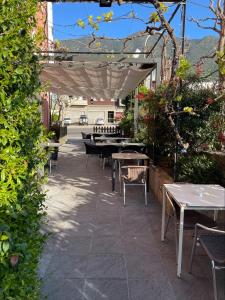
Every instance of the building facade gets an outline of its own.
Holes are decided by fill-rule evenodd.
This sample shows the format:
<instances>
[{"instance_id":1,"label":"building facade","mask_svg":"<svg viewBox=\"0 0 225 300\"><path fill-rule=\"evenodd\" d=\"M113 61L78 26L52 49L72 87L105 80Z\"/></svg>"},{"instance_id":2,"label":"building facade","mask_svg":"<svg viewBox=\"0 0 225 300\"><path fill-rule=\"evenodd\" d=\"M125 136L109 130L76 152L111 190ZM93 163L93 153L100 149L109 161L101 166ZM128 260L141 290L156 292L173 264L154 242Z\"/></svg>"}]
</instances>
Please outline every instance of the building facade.
<instances>
[{"instance_id":1,"label":"building facade","mask_svg":"<svg viewBox=\"0 0 225 300\"><path fill-rule=\"evenodd\" d=\"M88 124L96 124L97 119L101 117L104 121L104 124L113 124L120 119L122 115L124 110L124 106L120 100L108 99L110 100L96 99L84 99L81 97L78 98L74 97L62 96L61 99L63 103L66 103L64 110L64 117L69 117L74 124L79 123L80 115L86 115L88 119Z\"/></svg>"}]
</instances>

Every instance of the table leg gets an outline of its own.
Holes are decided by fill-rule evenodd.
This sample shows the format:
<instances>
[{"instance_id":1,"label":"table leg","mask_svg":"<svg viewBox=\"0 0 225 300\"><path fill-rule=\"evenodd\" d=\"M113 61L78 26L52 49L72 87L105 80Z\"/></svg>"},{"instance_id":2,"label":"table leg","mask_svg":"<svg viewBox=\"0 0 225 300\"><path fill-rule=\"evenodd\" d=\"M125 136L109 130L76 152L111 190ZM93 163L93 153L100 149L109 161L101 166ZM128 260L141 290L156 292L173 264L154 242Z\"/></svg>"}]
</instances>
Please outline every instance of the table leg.
<instances>
[{"instance_id":1,"label":"table leg","mask_svg":"<svg viewBox=\"0 0 225 300\"><path fill-rule=\"evenodd\" d=\"M115 191L115 184L116 170L116 161L117 160L113 159L112 164L112 191Z\"/></svg>"},{"instance_id":2,"label":"table leg","mask_svg":"<svg viewBox=\"0 0 225 300\"><path fill-rule=\"evenodd\" d=\"M150 177L149 172L150 174L149 161L147 160L145 160L144 163L145 166L148 166L146 179L147 181L147 191L148 193L150 189L149 185L150 187L149 179Z\"/></svg>"},{"instance_id":3,"label":"table leg","mask_svg":"<svg viewBox=\"0 0 225 300\"><path fill-rule=\"evenodd\" d=\"M185 207L181 206L180 211L180 217L179 232L178 249L178 257L177 272L177 276L180 277L181 277L182 260L183 241L183 237L184 223L184 208Z\"/></svg>"},{"instance_id":4,"label":"table leg","mask_svg":"<svg viewBox=\"0 0 225 300\"><path fill-rule=\"evenodd\" d=\"M162 213L162 218L161 233L161 241L164 241L165 239L165 225L166 209L166 192L164 187L162 187L163 189L163 198Z\"/></svg>"}]
</instances>

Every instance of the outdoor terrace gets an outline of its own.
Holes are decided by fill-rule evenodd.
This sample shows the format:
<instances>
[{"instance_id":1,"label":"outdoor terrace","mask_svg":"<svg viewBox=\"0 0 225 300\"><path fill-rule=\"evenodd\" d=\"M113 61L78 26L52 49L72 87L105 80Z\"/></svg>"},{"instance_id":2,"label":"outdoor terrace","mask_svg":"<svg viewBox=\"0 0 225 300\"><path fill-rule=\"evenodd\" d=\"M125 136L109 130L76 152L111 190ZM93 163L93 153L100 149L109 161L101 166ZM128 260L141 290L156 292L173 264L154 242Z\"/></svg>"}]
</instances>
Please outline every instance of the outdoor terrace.
<instances>
[{"instance_id":1,"label":"outdoor terrace","mask_svg":"<svg viewBox=\"0 0 225 300\"><path fill-rule=\"evenodd\" d=\"M60 148L58 169L52 171L47 186L48 223L43 230L50 234L43 253L40 268L40 274L43 279L42 294L50 299L69 300L126 300L171 299L186 300L213 299L213 290L210 263L207 257L199 248L194 261L193 274L188 274L188 265L190 257L192 242L192 236L185 232L184 245L183 271L181 280L176 277L176 266L174 232L172 224L168 231L168 236L165 242L160 242L161 218L161 206L153 197L150 192L148 196L148 207L144 207L144 196L139 187L130 187L127 191L127 206L123 208L122 197L118 192L118 185L115 193L111 190L111 168L108 166L103 170L97 157L90 158L86 169L85 165L86 159L82 141L77 139L71 139ZM224 299L224 272L220 271L218 278L218 285L219 299Z\"/></svg>"}]
</instances>

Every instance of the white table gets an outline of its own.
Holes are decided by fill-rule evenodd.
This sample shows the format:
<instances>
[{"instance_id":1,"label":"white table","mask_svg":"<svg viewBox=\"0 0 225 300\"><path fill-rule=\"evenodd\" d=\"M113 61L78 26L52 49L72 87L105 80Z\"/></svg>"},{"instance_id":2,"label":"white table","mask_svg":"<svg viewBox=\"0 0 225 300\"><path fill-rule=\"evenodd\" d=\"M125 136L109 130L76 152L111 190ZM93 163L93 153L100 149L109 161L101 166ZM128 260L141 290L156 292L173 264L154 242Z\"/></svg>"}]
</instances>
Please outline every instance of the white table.
<instances>
[{"instance_id":1,"label":"white table","mask_svg":"<svg viewBox=\"0 0 225 300\"><path fill-rule=\"evenodd\" d=\"M144 143L140 143L126 142L120 142L122 143L114 142L108 142L110 143L102 142L96 142L96 145L99 146L116 146L120 148L128 146L133 146L144 147L145 145Z\"/></svg>"},{"instance_id":2,"label":"white table","mask_svg":"<svg viewBox=\"0 0 225 300\"><path fill-rule=\"evenodd\" d=\"M112 137L103 136L99 137L96 137L95 140L98 141L116 141L114 140L123 141L130 141L131 139L132 138L117 137Z\"/></svg>"},{"instance_id":3,"label":"white table","mask_svg":"<svg viewBox=\"0 0 225 300\"><path fill-rule=\"evenodd\" d=\"M161 237L161 241L164 241L165 237L165 228L166 206L166 192L170 195L180 208L180 219L179 230L178 253L177 276L180 277L181 275L182 261L183 239L183 234L184 216L185 210L212 210L216 211L221 210L225 210L225 189L218 185L191 184L185 183L175 183L171 184L163 184L163 197L162 218Z\"/></svg>"},{"instance_id":4,"label":"white table","mask_svg":"<svg viewBox=\"0 0 225 300\"><path fill-rule=\"evenodd\" d=\"M46 147L55 147L56 148L57 147L58 148L62 145L60 143L52 142L48 142L43 145Z\"/></svg>"}]
</instances>

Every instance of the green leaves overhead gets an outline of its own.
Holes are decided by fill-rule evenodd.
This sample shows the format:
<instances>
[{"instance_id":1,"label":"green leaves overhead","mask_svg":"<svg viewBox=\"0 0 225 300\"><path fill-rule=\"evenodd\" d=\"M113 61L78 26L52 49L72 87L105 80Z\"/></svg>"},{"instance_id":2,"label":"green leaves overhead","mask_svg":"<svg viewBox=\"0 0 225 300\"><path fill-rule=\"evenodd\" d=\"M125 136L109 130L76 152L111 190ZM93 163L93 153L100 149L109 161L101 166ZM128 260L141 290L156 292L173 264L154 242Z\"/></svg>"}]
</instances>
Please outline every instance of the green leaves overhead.
<instances>
[{"instance_id":1,"label":"green leaves overhead","mask_svg":"<svg viewBox=\"0 0 225 300\"><path fill-rule=\"evenodd\" d=\"M179 65L177 69L176 74L180 79L184 79L188 76L189 72L191 69L191 65L187 60L186 58L182 57L181 57L179 61Z\"/></svg>"},{"instance_id":2,"label":"green leaves overhead","mask_svg":"<svg viewBox=\"0 0 225 300\"><path fill-rule=\"evenodd\" d=\"M102 16L98 16L95 18L91 15L88 16L87 21L80 19L79 18L76 22L76 25L81 28L84 29L88 26L92 27L94 30L98 31L99 29L99 23L104 22L111 22L113 18L113 11L108 11L110 12L104 13L103 12Z\"/></svg>"}]
</instances>

